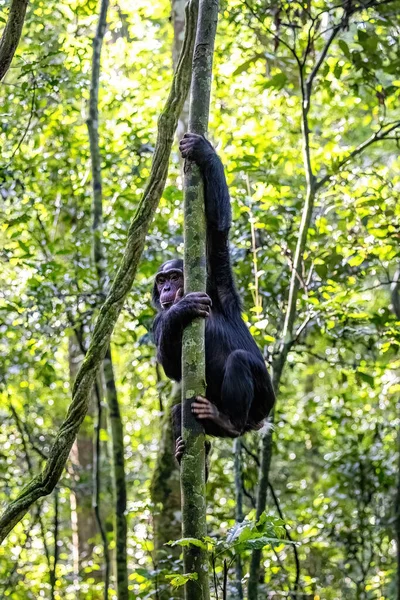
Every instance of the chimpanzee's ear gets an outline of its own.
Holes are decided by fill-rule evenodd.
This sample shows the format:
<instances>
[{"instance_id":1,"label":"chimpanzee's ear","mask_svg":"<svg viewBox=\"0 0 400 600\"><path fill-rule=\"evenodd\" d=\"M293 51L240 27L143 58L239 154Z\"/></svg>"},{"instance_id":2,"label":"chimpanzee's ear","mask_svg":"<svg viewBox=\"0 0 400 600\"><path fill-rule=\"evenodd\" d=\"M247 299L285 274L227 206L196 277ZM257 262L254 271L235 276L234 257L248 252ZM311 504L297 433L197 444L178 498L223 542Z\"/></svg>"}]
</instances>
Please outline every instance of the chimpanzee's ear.
<instances>
[{"instance_id":1,"label":"chimpanzee's ear","mask_svg":"<svg viewBox=\"0 0 400 600\"><path fill-rule=\"evenodd\" d=\"M158 311L162 310L161 309L160 299L158 290L156 282L155 281L153 286L152 293L152 304L154 308Z\"/></svg>"}]
</instances>

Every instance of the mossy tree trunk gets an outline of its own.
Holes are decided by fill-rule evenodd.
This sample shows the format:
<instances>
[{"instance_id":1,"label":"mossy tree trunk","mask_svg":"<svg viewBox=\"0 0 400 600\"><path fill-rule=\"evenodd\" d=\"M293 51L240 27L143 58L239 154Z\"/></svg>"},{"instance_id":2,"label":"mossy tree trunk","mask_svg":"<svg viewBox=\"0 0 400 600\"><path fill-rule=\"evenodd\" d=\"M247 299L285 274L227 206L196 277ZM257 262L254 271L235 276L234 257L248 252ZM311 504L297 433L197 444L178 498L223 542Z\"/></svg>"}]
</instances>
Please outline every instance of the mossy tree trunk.
<instances>
[{"instance_id":1,"label":"mossy tree trunk","mask_svg":"<svg viewBox=\"0 0 400 600\"><path fill-rule=\"evenodd\" d=\"M38 499L51 493L62 474L71 449L82 422L87 412L91 390L110 343L110 338L127 296L132 286L145 242L146 235L162 194L167 176L169 159L177 123L189 88L197 12L197 0L190 0L187 9L188 24L181 57L174 76L171 90L158 123L158 135L149 180L141 200L129 228L126 247L118 270L96 321L90 346L77 375L72 394L72 399L66 417L60 427L43 470L29 482L16 498L7 504L0 518L0 543Z\"/></svg>"},{"instance_id":2,"label":"mossy tree trunk","mask_svg":"<svg viewBox=\"0 0 400 600\"><path fill-rule=\"evenodd\" d=\"M203 427L193 416L191 410L191 402L196 395L204 395L206 386L205 375L205 346L204 339L205 323L203 319L196 319L184 330L182 353L182 434L185 444L181 467L182 508L182 527L183 537L202 539L206 534L205 465L205 439ZM189 115L189 128L191 132L204 135L207 131L211 89L212 67L218 12L218 0L200 0L196 40L194 53ZM196 165L188 161L185 165L184 189L185 193L185 292L206 291L206 234L204 210L204 190L200 171ZM186 574L196 573L197 580L188 580L185 586L185 600L208 600L209 594L208 558L206 551L196 546L184 547L184 570Z\"/></svg>"}]
</instances>

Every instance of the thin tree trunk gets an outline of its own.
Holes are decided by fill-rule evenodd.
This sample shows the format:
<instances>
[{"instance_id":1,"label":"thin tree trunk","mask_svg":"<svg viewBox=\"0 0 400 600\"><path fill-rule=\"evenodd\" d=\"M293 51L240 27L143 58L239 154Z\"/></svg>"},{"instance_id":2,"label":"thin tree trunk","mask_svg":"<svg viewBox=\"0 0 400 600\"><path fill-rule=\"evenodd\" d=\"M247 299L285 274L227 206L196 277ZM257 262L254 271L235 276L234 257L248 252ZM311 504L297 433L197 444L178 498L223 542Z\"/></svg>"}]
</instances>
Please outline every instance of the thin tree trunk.
<instances>
[{"instance_id":1,"label":"thin tree trunk","mask_svg":"<svg viewBox=\"0 0 400 600\"><path fill-rule=\"evenodd\" d=\"M84 578L85 574L81 566L91 559L94 545L93 541L97 535L96 518L92 503L93 488L90 482L90 477L93 472L94 456L94 441L92 431L85 422L74 443L69 456L70 462L69 470L72 482L70 493L71 521L74 577L78 579L80 575ZM70 382L72 388L79 368L83 360L84 351L77 337L81 335L77 332L69 335L68 354ZM94 412L92 408L96 401L94 390L92 394L93 400L89 413L92 417ZM100 576L100 571L94 571L89 576L93 577Z\"/></svg>"},{"instance_id":2,"label":"thin tree trunk","mask_svg":"<svg viewBox=\"0 0 400 600\"><path fill-rule=\"evenodd\" d=\"M103 362L104 374L106 389L106 397L109 410L108 416L111 431L113 475L114 517L115 541L116 546L115 552L118 598L120 600L128 600L129 593L128 588L127 543L127 524L126 517L127 499L125 465L124 452L124 433L122 421L115 382L112 359L111 348L109 347Z\"/></svg>"},{"instance_id":3,"label":"thin tree trunk","mask_svg":"<svg viewBox=\"0 0 400 600\"><path fill-rule=\"evenodd\" d=\"M185 23L185 8L186 0L171 0L171 15L174 33L173 50L172 48L173 65L175 69L176 67L182 47L184 37ZM189 101L186 99L177 125L176 136L179 141L182 138L188 127L189 111Z\"/></svg>"},{"instance_id":4,"label":"thin tree trunk","mask_svg":"<svg viewBox=\"0 0 400 600\"><path fill-rule=\"evenodd\" d=\"M179 472L174 455L174 439L171 414L172 409L181 399L181 386L175 382L171 393L171 397L162 420L162 433L156 466L154 470L151 485L151 498L153 505L154 559L157 568L161 570L171 572L173 562L179 559L182 550L178 547L168 547L165 543L179 538L181 531L181 505ZM183 588L178 588L172 591L166 579L161 575L157 580L158 596L159 600L167 600L183 597Z\"/></svg>"},{"instance_id":5,"label":"thin tree trunk","mask_svg":"<svg viewBox=\"0 0 400 600\"><path fill-rule=\"evenodd\" d=\"M297 241L289 289L288 302L283 329L276 357L273 363L273 383L275 391L278 398L281 378L289 351L294 341L293 331L297 310L297 300L301 277L301 268L316 195L315 178L312 169L310 150L310 133L308 121L308 116L310 105L312 82L316 74L314 70L306 83L304 80L303 67L299 67L300 71L300 84L303 98L301 118L303 143L303 155L306 184L306 199L303 207L301 223ZM256 518L260 517L266 506L267 495L272 454L272 428L269 428L264 435L262 441L259 481L257 500ZM256 549L252 552L248 585L248 600L257 600L262 550Z\"/></svg>"},{"instance_id":6,"label":"thin tree trunk","mask_svg":"<svg viewBox=\"0 0 400 600\"><path fill-rule=\"evenodd\" d=\"M111 569L108 539L105 526L103 522L100 505L101 493L101 434L103 418L102 399L102 390L100 374L95 383L95 394L97 406L97 411L94 431L93 474L93 485L92 504L98 529L102 540L104 563L105 568L104 577L104 600L108 600L108 594L110 579L110 573Z\"/></svg>"},{"instance_id":7,"label":"thin tree trunk","mask_svg":"<svg viewBox=\"0 0 400 600\"><path fill-rule=\"evenodd\" d=\"M7 22L0 40L0 81L3 79L12 61L20 39L25 18L28 0L12 0Z\"/></svg>"},{"instance_id":8,"label":"thin tree trunk","mask_svg":"<svg viewBox=\"0 0 400 600\"><path fill-rule=\"evenodd\" d=\"M199 421L195 419L191 411L191 400L197 395L205 395L205 353L204 334L205 324L203 319L196 319L184 330L182 348L182 434L185 445L185 451L181 462L182 524L183 537L202 539L206 534L205 465L205 441L204 430ZM203 135L207 132L210 101L213 57L218 14L218 0L200 0L199 14L193 63L189 119L189 131ZM205 249L206 234L204 210L204 194L203 183L199 169L195 164L187 161L185 165L184 189L185 193L185 252L184 261L186 293L206 290ZM207 600L209 595L208 558L207 553L204 549L191 545L183 548L184 568L185 574L196 573L197 579L188 581L185 586L185 600Z\"/></svg>"},{"instance_id":9,"label":"thin tree trunk","mask_svg":"<svg viewBox=\"0 0 400 600\"><path fill-rule=\"evenodd\" d=\"M118 600L128 600L127 534L126 511L126 483L124 457L123 426L120 411L112 361L111 348L109 344L102 366L106 391L106 397L109 410L109 418L112 447L115 545L115 553ZM107 284L106 257L103 242L103 205L101 163L101 157L99 141L99 113L98 104L101 61L101 51L107 23L107 15L109 0L102 0L98 24L93 44L92 73L89 106L89 117L87 122L90 142L93 196L92 205L93 258L96 269L100 294L105 297ZM105 598L108 597L108 576L105 587ZM110 572L107 563L106 574ZM100 445L96 445L99 453ZM99 407L99 414L101 409L101 401ZM100 516L98 508L98 522Z\"/></svg>"},{"instance_id":10,"label":"thin tree trunk","mask_svg":"<svg viewBox=\"0 0 400 600\"><path fill-rule=\"evenodd\" d=\"M189 0L187 12L188 24L181 57L172 83L172 87L164 108L158 122L158 135L149 180L129 229L126 247L118 271L95 324L91 343L77 376L72 393L72 400L66 417L60 427L43 470L26 485L19 495L6 506L0 518L0 543L38 499L51 493L61 476L78 431L87 412L91 390L99 368L105 356L113 330L134 280L145 242L146 234L152 220L162 194L167 176L169 159L177 122L187 95L190 79L197 10L197 0Z\"/></svg>"},{"instance_id":11,"label":"thin tree trunk","mask_svg":"<svg viewBox=\"0 0 400 600\"><path fill-rule=\"evenodd\" d=\"M59 555L58 537L59 529L59 502L58 491L57 487L54 491L54 524L53 535L54 543L53 558L53 562L50 571L50 596L51 600L55 600L56 596L57 567Z\"/></svg>"},{"instance_id":12,"label":"thin tree trunk","mask_svg":"<svg viewBox=\"0 0 400 600\"><path fill-rule=\"evenodd\" d=\"M396 596L397 600L400 600L400 432L399 430L397 438L398 464L397 485L395 501L395 509L394 513L395 521L395 533L397 545L397 587Z\"/></svg>"},{"instance_id":13,"label":"thin tree trunk","mask_svg":"<svg viewBox=\"0 0 400 600\"><path fill-rule=\"evenodd\" d=\"M243 477L242 454L242 448L241 439L237 438L234 442L234 466L235 482L236 518L236 523L240 523L244 520L243 503ZM237 592L237 598L240 600L244 599L242 582L243 574L242 560L240 554L237 554L235 561L236 584Z\"/></svg>"}]
</instances>

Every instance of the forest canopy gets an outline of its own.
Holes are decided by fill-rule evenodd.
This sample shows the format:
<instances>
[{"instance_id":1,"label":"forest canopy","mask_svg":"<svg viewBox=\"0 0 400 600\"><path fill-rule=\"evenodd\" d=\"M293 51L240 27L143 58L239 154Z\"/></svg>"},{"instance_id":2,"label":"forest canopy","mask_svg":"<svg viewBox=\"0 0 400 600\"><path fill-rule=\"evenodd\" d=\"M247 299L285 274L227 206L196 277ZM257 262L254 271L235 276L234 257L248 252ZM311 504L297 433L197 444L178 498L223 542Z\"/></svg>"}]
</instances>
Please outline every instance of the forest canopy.
<instances>
[{"instance_id":1,"label":"forest canopy","mask_svg":"<svg viewBox=\"0 0 400 600\"><path fill-rule=\"evenodd\" d=\"M0 534L0 597L18 599L183 598L183 586L197 575L182 571L182 546L201 543L210 559L210 598L233 599L393 600L400 597L399 347L400 341L400 2L396 0L301 1L221 0L215 44L208 136L223 161L234 214L229 247L244 320L261 351L273 380L277 398L271 426L236 439L213 439L207 486L207 536L201 541L182 540L179 468L174 458L170 411L180 399L180 386L168 379L158 361L151 328L156 313L150 301L155 274L164 261L183 257L183 165L177 143L188 128L188 92L194 41L196 0L192 0L184 44L185 4L184 0L94 1L0 1L0 469ZM82 423L69 427L83 401ZM36 492L21 511L20 498Z\"/></svg>"}]
</instances>

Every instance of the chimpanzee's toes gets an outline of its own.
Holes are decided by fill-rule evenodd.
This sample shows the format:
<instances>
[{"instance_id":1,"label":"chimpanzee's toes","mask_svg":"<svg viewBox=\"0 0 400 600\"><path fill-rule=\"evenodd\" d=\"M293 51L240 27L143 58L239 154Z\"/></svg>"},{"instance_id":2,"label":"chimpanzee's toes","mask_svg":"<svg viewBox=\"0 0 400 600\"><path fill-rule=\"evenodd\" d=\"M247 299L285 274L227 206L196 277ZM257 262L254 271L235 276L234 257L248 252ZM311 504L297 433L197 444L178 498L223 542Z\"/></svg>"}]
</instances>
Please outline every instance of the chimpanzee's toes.
<instances>
[{"instance_id":1,"label":"chimpanzee's toes","mask_svg":"<svg viewBox=\"0 0 400 600\"><path fill-rule=\"evenodd\" d=\"M175 457L179 464L180 464L183 454L185 450L185 443L182 438L181 436L177 438L175 448Z\"/></svg>"}]
</instances>

